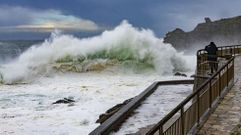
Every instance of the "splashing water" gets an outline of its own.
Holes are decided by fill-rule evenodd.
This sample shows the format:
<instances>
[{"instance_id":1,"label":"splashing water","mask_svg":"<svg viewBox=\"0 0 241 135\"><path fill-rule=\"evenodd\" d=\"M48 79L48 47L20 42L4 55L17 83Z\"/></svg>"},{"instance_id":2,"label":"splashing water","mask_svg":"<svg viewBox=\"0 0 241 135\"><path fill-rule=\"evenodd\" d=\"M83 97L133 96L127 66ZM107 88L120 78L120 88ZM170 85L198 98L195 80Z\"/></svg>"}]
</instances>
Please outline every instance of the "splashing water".
<instances>
[{"instance_id":1,"label":"splashing water","mask_svg":"<svg viewBox=\"0 0 241 135\"><path fill-rule=\"evenodd\" d=\"M189 69L182 53L178 53L170 44L164 44L161 39L156 37L150 29L139 29L134 27L125 20L121 24L112 30L104 31L101 35L89 38L82 38L82 39L69 35L60 34L60 32L56 31L52 33L51 37L40 45L36 46L33 46L23 53L15 60L7 64L0 66L1 82L4 83L26 82L34 79L36 76L49 74L56 70L80 72L103 70L107 68L116 66L131 69L137 71L143 71L143 69L151 69L155 71L160 75L172 73L174 71L186 71Z\"/></svg>"}]
</instances>

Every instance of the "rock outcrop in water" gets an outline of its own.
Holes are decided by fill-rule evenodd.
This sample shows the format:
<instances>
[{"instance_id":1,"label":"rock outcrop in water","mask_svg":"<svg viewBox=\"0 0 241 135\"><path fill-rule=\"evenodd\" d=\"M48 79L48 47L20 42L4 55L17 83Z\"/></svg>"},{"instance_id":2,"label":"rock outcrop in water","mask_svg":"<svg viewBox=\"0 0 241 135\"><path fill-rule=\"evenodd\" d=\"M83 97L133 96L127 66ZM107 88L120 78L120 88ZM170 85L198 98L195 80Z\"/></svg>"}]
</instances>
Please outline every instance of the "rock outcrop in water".
<instances>
[{"instance_id":1,"label":"rock outcrop in water","mask_svg":"<svg viewBox=\"0 0 241 135\"><path fill-rule=\"evenodd\" d=\"M55 102L51 104L67 104L75 102L75 101L69 98L65 98L63 99L58 100Z\"/></svg>"},{"instance_id":2,"label":"rock outcrop in water","mask_svg":"<svg viewBox=\"0 0 241 135\"><path fill-rule=\"evenodd\" d=\"M230 45L241 44L241 16L237 16L239 17L228 18L215 21L211 21L211 19L209 18L205 18L205 22L203 23L198 24L192 31L188 32L184 32L182 29L178 28L171 32L168 32L164 38L164 43L168 43L172 44L175 48L179 50L194 49L204 48L204 46L208 44L210 41L214 41L218 46Z\"/></svg>"},{"instance_id":3,"label":"rock outcrop in water","mask_svg":"<svg viewBox=\"0 0 241 135\"><path fill-rule=\"evenodd\" d=\"M173 75L176 76L188 77L187 76L187 75L183 73L177 72Z\"/></svg>"},{"instance_id":4,"label":"rock outcrop in water","mask_svg":"<svg viewBox=\"0 0 241 135\"><path fill-rule=\"evenodd\" d=\"M131 98L124 101L125 102L116 105L108 110L103 114L99 115L99 119L95 122L97 123L101 123L100 124L104 123L104 122L118 111L124 106L130 102L130 100L131 102L133 98Z\"/></svg>"}]
</instances>

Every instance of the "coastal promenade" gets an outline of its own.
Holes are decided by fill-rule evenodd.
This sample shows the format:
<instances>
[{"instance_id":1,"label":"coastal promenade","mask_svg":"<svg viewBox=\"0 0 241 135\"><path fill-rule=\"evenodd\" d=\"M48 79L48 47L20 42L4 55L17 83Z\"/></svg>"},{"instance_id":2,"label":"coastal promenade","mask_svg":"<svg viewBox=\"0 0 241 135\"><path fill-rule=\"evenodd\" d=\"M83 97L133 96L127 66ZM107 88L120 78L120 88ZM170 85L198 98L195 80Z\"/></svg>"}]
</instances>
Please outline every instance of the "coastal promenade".
<instances>
[{"instance_id":1,"label":"coastal promenade","mask_svg":"<svg viewBox=\"0 0 241 135\"><path fill-rule=\"evenodd\" d=\"M230 135L231 131L239 124L241 116L241 56L236 56L235 61L235 73L235 81L234 85L227 94L214 111L210 116L206 122L201 128L197 134L198 135Z\"/></svg>"}]
</instances>

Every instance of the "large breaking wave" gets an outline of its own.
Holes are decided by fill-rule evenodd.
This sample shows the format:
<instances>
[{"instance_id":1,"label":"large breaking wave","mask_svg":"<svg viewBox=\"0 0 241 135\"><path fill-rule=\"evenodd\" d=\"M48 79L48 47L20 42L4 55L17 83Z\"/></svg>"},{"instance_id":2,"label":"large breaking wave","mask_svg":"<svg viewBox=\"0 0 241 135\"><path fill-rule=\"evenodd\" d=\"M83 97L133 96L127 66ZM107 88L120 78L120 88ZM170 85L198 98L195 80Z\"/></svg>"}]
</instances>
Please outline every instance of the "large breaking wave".
<instances>
[{"instance_id":1,"label":"large breaking wave","mask_svg":"<svg viewBox=\"0 0 241 135\"><path fill-rule=\"evenodd\" d=\"M125 21L124 20L121 24L112 30L104 31L101 35L89 38L78 38L71 35L60 34L59 32L52 33L51 37L41 44L37 46L33 46L20 55L17 59L0 67L0 80L4 83L11 83L28 81L39 75L45 75L53 72L54 71L59 71L68 72L66 71L81 72L103 70L109 67L114 67L114 66L127 68L132 70L141 72L147 69L155 70L159 74L169 74L175 71L187 71L188 67L185 61L182 53L178 53L170 44L164 44L161 39L156 37L151 30L134 28L132 25Z\"/></svg>"}]
</instances>

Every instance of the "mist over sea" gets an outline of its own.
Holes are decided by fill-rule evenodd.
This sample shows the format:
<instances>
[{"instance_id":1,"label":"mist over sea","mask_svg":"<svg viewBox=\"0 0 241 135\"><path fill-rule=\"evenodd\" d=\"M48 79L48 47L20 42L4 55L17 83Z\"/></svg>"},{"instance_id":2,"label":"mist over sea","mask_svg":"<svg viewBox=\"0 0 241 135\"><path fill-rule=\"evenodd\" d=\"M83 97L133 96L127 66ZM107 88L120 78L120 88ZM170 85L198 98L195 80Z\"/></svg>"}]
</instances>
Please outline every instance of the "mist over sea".
<instances>
[{"instance_id":1,"label":"mist over sea","mask_svg":"<svg viewBox=\"0 0 241 135\"><path fill-rule=\"evenodd\" d=\"M26 50L33 45L35 45L39 43L43 42L43 40L0 40L0 62L1 64L4 63L8 62L17 57Z\"/></svg>"}]
</instances>

